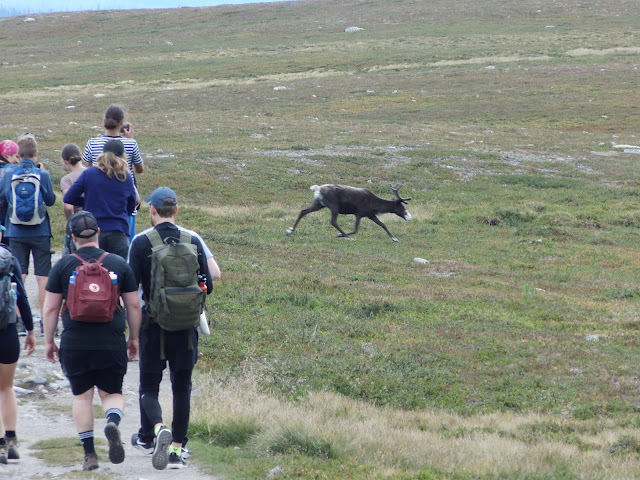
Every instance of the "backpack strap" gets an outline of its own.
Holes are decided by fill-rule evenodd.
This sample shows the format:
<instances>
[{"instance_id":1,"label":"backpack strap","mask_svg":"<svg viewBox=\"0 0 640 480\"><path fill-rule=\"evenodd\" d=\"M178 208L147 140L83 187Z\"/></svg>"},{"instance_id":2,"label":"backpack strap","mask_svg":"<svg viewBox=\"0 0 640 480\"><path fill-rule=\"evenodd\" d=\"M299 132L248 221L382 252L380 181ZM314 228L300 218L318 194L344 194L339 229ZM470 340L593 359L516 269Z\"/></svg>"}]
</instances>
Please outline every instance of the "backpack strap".
<instances>
[{"instance_id":1,"label":"backpack strap","mask_svg":"<svg viewBox=\"0 0 640 480\"><path fill-rule=\"evenodd\" d=\"M191 244L191 241L192 237L190 234L183 230L180 230L180 242L186 244Z\"/></svg>"},{"instance_id":2,"label":"backpack strap","mask_svg":"<svg viewBox=\"0 0 640 480\"><path fill-rule=\"evenodd\" d=\"M157 230L155 228L148 232L145 232L145 235L148 239L151 245L152 249L155 247L163 245L164 243Z\"/></svg>"},{"instance_id":3,"label":"backpack strap","mask_svg":"<svg viewBox=\"0 0 640 480\"><path fill-rule=\"evenodd\" d=\"M155 228L143 233L146 236L150 243L152 251L157 247L164 245L164 242ZM148 312L148 307L146 304L144 308L147 313L147 317L144 323L143 328L148 329L150 324L150 318ZM161 357L164 357L164 352L163 354L164 346L164 339L165 338L161 337ZM148 293L151 294L151 292Z\"/></svg>"},{"instance_id":4,"label":"backpack strap","mask_svg":"<svg viewBox=\"0 0 640 480\"><path fill-rule=\"evenodd\" d=\"M88 261L84 259L76 253L75 252L73 253L69 254L82 262L82 264L84 264L88 263ZM95 261L101 263L105 257L110 253L106 251Z\"/></svg>"},{"instance_id":5,"label":"backpack strap","mask_svg":"<svg viewBox=\"0 0 640 480\"><path fill-rule=\"evenodd\" d=\"M72 253L71 256L75 257L77 259L83 264L87 263L88 262L77 254L76 253Z\"/></svg>"}]
</instances>

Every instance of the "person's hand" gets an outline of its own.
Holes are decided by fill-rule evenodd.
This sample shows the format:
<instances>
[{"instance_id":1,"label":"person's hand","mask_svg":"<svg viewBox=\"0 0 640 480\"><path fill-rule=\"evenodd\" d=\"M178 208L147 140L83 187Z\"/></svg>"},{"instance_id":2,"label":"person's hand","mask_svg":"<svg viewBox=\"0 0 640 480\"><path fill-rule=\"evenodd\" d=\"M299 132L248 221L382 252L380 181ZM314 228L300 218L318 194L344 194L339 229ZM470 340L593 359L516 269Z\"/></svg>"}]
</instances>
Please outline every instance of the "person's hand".
<instances>
[{"instance_id":1,"label":"person's hand","mask_svg":"<svg viewBox=\"0 0 640 480\"><path fill-rule=\"evenodd\" d=\"M28 356L32 354L35 350L36 343L35 336L35 330L32 330L27 333L27 336L25 340L24 350L25 350Z\"/></svg>"},{"instance_id":2,"label":"person's hand","mask_svg":"<svg viewBox=\"0 0 640 480\"><path fill-rule=\"evenodd\" d=\"M47 360L51 362L52 363L56 363L59 359L59 350L55 342L48 343L48 341L45 345L45 352Z\"/></svg>"},{"instance_id":3,"label":"person's hand","mask_svg":"<svg viewBox=\"0 0 640 480\"><path fill-rule=\"evenodd\" d=\"M131 123L127 123L128 127L121 131L122 136L128 138L133 138L133 128Z\"/></svg>"},{"instance_id":4,"label":"person's hand","mask_svg":"<svg viewBox=\"0 0 640 480\"><path fill-rule=\"evenodd\" d=\"M42 170L46 170L44 164L41 162L37 162L36 165L36 167Z\"/></svg>"},{"instance_id":5,"label":"person's hand","mask_svg":"<svg viewBox=\"0 0 640 480\"><path fill-rule=\"evenodd\" d=\"M134 359L138 355L139 349L139 339L133 339L129 338L127 342L128 353L128 357L130 361Z\"/></svg>"}]
</instances>

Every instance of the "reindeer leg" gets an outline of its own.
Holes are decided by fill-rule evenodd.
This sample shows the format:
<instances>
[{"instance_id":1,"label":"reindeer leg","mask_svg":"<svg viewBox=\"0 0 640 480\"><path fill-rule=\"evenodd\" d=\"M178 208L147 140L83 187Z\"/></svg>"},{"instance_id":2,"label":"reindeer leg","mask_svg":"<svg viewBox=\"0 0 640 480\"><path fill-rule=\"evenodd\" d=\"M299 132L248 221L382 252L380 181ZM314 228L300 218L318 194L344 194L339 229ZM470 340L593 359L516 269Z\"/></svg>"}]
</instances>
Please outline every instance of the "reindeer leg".
<instances>
[{"instance_id":1,"label":"reindeer leg","mask_svg":"<svg viewBox=\"0 0 640 480\"><path fill-rule=\"evenodd\" d=\"M332 226L333 226L341 233L336 237L343 237L349 240L353 241L353 239L340 228L337 222L338 213L332 211L331 220L330 222Z\"/></svg>"},{"instance_id":2,"label":"reindeer leg","mask_svg":"<svg viewBox=\"0 0 640 480\"><path fill-rule=\"evenodd\" d=\"M315 200L312 205L306 209L302 210L299 215L293 226L288 228L285 235L292 235L297 225L304 216L308 214L322 209L324 206Z\"/></svg>"},{"instance_id":3,"label":"reindeer leg","mask_svg":"<svg viewBox=\"0 0 640 480\"><path fill-rule=\"evenodd\" d=\"M360 216L356 216L355 218L355 222L354 229L353 231L347 234L348 235L352 235L356 234L359 228L359 226L361 218Z\"/></svg>"},{"instance_id":4,"label":"reindeer leg","mask_svg":"<svg viewBox=\"0 0 640 480\"><path fill-rule=\"evenodd\" d=\"M372 216L368 216L369 219L383 228L389 236L394 242L398 242L398 239L392 235L388 229L375 215L370 215Z\"/></svg>"}]
</instances>

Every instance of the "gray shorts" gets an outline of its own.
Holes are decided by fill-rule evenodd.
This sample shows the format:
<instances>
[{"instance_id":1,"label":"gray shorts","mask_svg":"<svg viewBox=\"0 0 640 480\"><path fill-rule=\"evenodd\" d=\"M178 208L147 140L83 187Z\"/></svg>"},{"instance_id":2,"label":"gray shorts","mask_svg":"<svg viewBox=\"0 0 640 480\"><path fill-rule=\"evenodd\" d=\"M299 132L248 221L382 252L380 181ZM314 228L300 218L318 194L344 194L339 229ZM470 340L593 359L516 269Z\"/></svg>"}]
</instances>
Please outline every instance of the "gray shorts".
<instances>
[{"instance_id":1,"label":"gray shorts","mask_svg":"<svg viewBox=\"0 0 640 480\"><path fill-rule=\"evenodd\" d=\"M29 260L30 253L33 255L34 270L35 276L48 276L51 268L51 242L50 237L17 237L7 238L11 250L13 254L17 259L20 265L23 274L28 274Z\"/></svg>"}]
</instances>

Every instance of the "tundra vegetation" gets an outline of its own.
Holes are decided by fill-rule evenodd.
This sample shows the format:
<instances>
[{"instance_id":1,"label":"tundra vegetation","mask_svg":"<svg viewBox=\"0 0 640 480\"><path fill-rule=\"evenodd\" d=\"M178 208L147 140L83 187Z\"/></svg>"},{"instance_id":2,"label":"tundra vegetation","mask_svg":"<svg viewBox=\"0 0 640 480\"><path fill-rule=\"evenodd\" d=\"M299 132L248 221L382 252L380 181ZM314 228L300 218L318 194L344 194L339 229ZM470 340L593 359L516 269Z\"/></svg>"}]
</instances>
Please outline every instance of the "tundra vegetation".
<instances>
[{"instance_id":1,"label":"tundra vegetation","mask_svg":"<svg viewBox=\"0 0 640 480\"><path fill-rule=\"evenodd\" d=\"M180 222L202 233L215 252L224 277L207 303L216 328L201 343L190 443L195 460L223 478L258 479L278 465L288 478L421 479L619 479L640 477L640 419L638 413L640 325L638 321L640 204L637 174L638 156L613 144L638 145L639 52L636 1L373 0L364 2L312 1L193 9L70 13L0 19L0 137L12 137L27 130L38 135L40 157L57 182L63 174L58 152L68 141L82 145L100 130L105 106L115 101L125 105L147 164L139 183L143 195L160 185L170 185L180 194ZM335 238L327 209L308 217L294 236L284 233L309 201L309 185L327 183L364 187L385 198L389 184L403 183L403 194L411 197L411 223L389 214L384 220L400 241L394 244L371 222L362 222L356 242ZM57 246L64 239L62 204L58 201L52 212Z\"/></svg>"}]
</instances>

